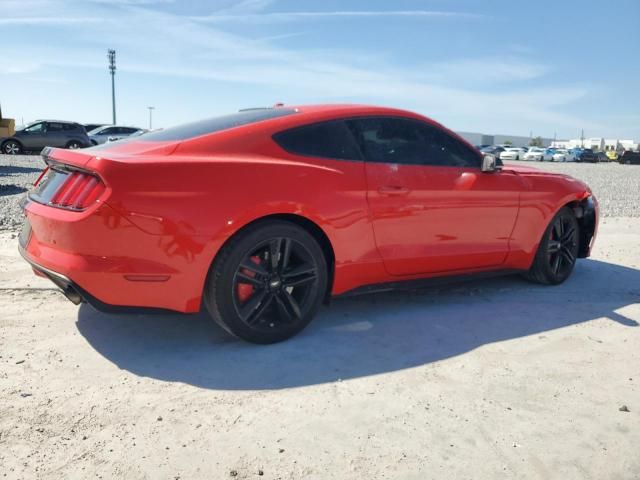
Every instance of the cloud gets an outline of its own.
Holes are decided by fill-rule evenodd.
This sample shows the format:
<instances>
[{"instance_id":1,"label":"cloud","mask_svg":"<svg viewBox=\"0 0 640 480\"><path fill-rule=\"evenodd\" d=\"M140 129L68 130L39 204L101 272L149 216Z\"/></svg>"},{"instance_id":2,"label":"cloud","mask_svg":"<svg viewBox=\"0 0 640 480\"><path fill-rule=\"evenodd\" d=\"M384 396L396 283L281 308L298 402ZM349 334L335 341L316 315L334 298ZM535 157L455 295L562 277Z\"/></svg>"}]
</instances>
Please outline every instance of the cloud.
<instances>
[{"instance_id":1,"label":"cloud","mask_svg":"<svg viewBox=\"0 0 640 480\"><path fill-rule=\"evenodd\" d=\"M275 12L251 14L237 14L222 12L205 16L193 16L188 18L195 21L208 23L237 22L270 23L277 22L285 22L323 18L329 19L334 18L361 18L384 17L429 18L462 18L475 19L484 18L484 15L472 13L441 11L415 10L390 10L386 11L307 11Z\"/></svg>"},{"instance_id":2,"label":"cloud","mask_svg":"<svg viewBox=\"0 0 640 480\"><path fill-rule=\"evenodd\" d=\"M97 17L54 17L18 17L0 18L0 25L5 25L9 26L14 25L43 25L51 26L62 25L60 26L79 24L94 23L102 21L102 19Z\"/></svg>"},{"instance_id":3,"label":"cloud","mask_svg":"<svg viewBox=\"0 0 640 480\"><path fill-rule=\"evenodd\" d=\"M91 3L113 5L122 5L139 6L175 3L175 0L86 0Z\"/></svg>"},{"instance_id":4,"label":"cloud","mask_svg":"<svg viewBox=\"0 0 640 480\"><path fill-rule=\"evenodd\" d=\"M263 10L275 3L275 0L242 0L229 7L218 10L218 13L228 15L244 14L251 13L255 13Z\"/></svg>"},{"instance_id":5,"label":"cloud","mask_svg":"<svg viewBox=\"0 0 640 480\"><path fill-rule=\"evenodd\" d=\"M505 83L529 80L541 77L552 71L550 67L537 62L533 62L512 56L490 56L480 58L451 60L421 67L425 71L424 78L431 81L443 81L456 83L456 80L470 80L476 84L480 82L487 83Z\"/></svg>"}]
</instances>

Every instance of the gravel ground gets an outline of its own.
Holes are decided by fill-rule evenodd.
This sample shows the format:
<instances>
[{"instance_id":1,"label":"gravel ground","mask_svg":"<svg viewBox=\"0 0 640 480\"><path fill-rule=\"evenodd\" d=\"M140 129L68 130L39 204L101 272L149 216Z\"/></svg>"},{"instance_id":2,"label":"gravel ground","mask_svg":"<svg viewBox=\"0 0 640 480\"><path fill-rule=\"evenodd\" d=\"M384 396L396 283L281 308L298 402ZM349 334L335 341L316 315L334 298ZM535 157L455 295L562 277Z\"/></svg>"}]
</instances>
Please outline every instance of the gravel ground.
<instances>
[{"instance_id":1,"label":"gravel ground","mask_svg":"<svg viewBox=\"0 0 640 480\"><path fill-rule=\"evenodd\" d=\"M20 200L25 194L39 176L44 166L42 159L38 156L30 156L22 155L18 156L0 155L0 230L17 230L21 227L23 217L19 205Z\"/></svg>"},{"instance_id":2,"label":"gravel ground","mask_svg":"<svg viewBox=\"0 0 640 480\"><path fill-rule=\"evenodd\" d=\"M387 293L334 300L296 339L276 345L257 347L230 338L205 315L109 315L69 303L48 281L34 276L17 251L11 232L0 233L0 480L137 479L400 480L445 479L504 480L513 479L640 480L640 249L640 218L604 218L592 259L580 260L572 277L559 287L532 285L517 277L489 279L439 289Z\"/></svg>"},{"instance_id":3,"label":"gravel ground","mask_svg":"<svg viewBox=\"0 0 640 480\"><path fill-rule=\"evenodd\" d=\"M527 165L532 165L545 170L556 172L566 173L584 181L591 187L600 203L602 216L607 217L640 217L640 166L630 165L620 165L616 163L600 164L590 164L538 162L526 162ZM18 230L22 222L22 215L19 206L19 201L37 178L43 167L43 162L39 156L14 156L0 155L0 230Z\"/></svg>"}]
</instances>

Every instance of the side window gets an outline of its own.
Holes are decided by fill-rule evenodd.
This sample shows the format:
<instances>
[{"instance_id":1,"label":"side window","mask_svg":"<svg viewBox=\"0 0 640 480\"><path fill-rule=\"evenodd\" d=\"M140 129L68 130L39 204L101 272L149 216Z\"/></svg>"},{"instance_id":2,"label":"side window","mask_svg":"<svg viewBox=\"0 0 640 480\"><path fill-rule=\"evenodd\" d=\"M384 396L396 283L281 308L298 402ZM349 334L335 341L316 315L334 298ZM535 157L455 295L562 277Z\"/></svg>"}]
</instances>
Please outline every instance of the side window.
<instances>
[{"instance_id":1,"label":"side window","mask_svg":"<svg viewBox=\"0 0 640 480\"><path fill-rule=\"evenodd\" d=\"M131 134L137 131L139 129L129 127L125 127L121 129L123 134Z\"/></svg>"},{"instance_id":2,"label":"side window","mask_svg":"<svg viewBox=\"0 0 640 480\"><path fill-rule=\"evenodd\" d=\"M47 132L60 132L64 130L64 124L55 122L48 122L47 125Z\"/></svg>"},{"instance_id":3,"label":"side window","mask_svg":"<svg viewBox=\"0 0 640 480\"><path fill-rule=\"evenodd\" d=\"M300 155L334 159L355 160L362 160L358 147L351 133L343 121L329 121L296 128L278 133L273 136L274 141L285 150L291 153Z\"/></svg>"},{"instance_id":4,"label":"side window","mask_svg":"<svg viewBox=\"0 0 640 480\"><path fill-rule=\"evenodd\" d=\"M81 125L68 123L66 124L62 124L63 126L63 130L66 131L75 131L80 130L84 127L79 126Z\"/></svg>"},{"instance_id":5,"label":"side window","mask_svg":"<svg viewBox=\"0 0 640 480\"><path fill-rule=\"evenodd\" d=\"M380 118L363 118L350 120L349 124L356 135L367 160L374 162L439 166L480 167L480 156L458 140L437 128L416 120L396 117L382 117Z\"/></svg>"},{"instance_id":6,"label":"side window","mask_svg":"<svg viewBox=\"0 0 640 480\"><path fill-rule=\"evenodd\" d=\"M116 128L114 127L109 127L99 132L100 134L105 135L111 135L116 133Z\"/></svg>"}]
</instances>

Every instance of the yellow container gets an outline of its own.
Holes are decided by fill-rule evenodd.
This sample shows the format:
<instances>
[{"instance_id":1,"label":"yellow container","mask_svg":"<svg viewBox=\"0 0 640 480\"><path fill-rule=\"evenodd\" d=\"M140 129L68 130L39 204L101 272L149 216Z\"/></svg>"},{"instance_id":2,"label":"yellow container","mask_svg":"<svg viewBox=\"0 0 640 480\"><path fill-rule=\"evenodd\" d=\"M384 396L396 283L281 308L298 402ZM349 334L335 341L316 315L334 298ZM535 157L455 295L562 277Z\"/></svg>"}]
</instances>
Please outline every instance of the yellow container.
<instances>
[{"instance_id":1,"label":"yellow container","mask_svg":"<svg viewBox=\"0 0 640 480\"><path fill-rule=\"evenodd\" d=\"M4 118L0 120L0 137L9 137L15 135L15 120L10 118Z\"/></svg>"}]
</instances>

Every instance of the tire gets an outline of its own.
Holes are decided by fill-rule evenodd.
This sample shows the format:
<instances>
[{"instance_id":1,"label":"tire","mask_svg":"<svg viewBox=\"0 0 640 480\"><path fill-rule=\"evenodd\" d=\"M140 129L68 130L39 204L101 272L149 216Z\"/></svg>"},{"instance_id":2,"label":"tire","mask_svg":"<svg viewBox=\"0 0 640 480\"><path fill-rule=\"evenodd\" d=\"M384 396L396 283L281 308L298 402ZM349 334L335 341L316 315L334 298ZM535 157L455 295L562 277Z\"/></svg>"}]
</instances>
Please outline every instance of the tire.
<instances>
[{"instance_id":1,"label":"tire","mask_svg":"<svg viewBox=\"0 0 640 480\"><path fill-rule=\"evenodd\" d=\"M21 144L14 140L7 140L2 145L2 153L10 155L18 155L23 153L23 149Z\"/></svg>"},{"instance_id":2,"label":"tire","mask_svg":"<svg viewBox=\"0 0 640 480\"><path fill-rule=\"evenodd\" d=\"M545 231L541 240L535 257L532 266L525 276L529 280L541 284L556 285L562 283L571 275L576 262L579 246L579 226L573 211L567 207L563 207L554 217Z\"/></svg>"},{"instance_id":3,"label":"tire","mask_svg":"<svg viewBox=\"0 0 640 480\"><path fill-rule=\"evenodd\" d=\"M250 226L231 239L220 251L211 268L204 294L205 306L214 320L229 333L249 342L259 344L269 344L283 341L299 333L311 322L325 296L328 283L327 263L322 249L314 237L304 229L292 223L278 220L269 220Z\"/></svg>"},{"instance_id":4,"label":"tire","mask_svg":"<svg viewBox=\"0 0 640 480\"><path fill-rule=\"evenodd\" d=\"M70 149L76 149L83 148L83 145L79 142L75 140L72 140L67 143L65 148Z\"/></svg>"}]
</instances>

